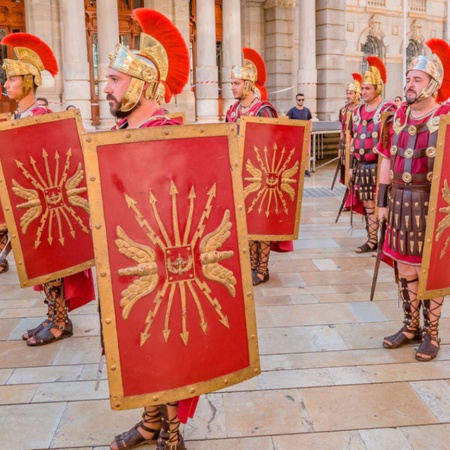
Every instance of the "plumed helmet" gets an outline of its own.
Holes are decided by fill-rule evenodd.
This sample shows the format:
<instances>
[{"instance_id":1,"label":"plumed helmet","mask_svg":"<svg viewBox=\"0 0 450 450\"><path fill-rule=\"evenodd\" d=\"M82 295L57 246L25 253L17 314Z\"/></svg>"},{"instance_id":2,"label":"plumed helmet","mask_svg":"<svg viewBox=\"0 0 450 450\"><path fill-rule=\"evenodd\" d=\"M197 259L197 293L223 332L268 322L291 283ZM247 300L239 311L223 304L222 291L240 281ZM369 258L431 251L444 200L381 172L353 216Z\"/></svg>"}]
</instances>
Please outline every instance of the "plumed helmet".
<instances>
[{"instance_id":1,"label":"plumed helmet","mask_svg":"<svg viewBox=\"0 0 450 450\"><path fill-rule=\"evenodd\" d=\"M408 68L406 73L412 70L418 70L427 73L431 78L430 82L418 96L424 98L431 96L435 96L437 102L445 102L450 96L450 45L445 41L441 39L431 39L425 42L432 52L430 57L420 55L414 58Z\"/></svg>"},{"instance_id":2,"label":"plumed helmet","mask_svg":"<svg viewBox=\"0 0 450 450\"><path fill-rule=\"evenodd\" d=\"M247 96L250 91L254 91L261 100L267 100L267 91L265 87L267 79L267 74L265 62L259 53L255 50L251 48L243 48L244 63L243 66L232 66L231 77L232 78L240 79L245 81L243 97Z\"/></svg>"},{"instance_id":3,"label":"plumed helmet","mask_svg":"<svg viewBox=\"0 0 450 450\"><path fill-rule=\"evenodd\" d=\"M387 80L387 76L386 69L382 61L378 57L374 56L368 56L366 59L369 66L368 70L364 72L362 84L371 84L376 86L376 95L380 95Z\"/></svg>"},{"instance_id":4,"label":"plumed helmet","mask_svg":"<svg viewBox=\"0 0 450 450\"><path fill-rule=\"evenodd\" d=\"M55 57L49 46L39 38L31 34L25 33L12 33L3 38L0 44L13 47L16 59L5 59L2 67L5 71L8 78L14 76L24 76L24 95L28 94L34 86L39 86L42 84L41 71L47 70L54 78L58 72L58 65Z\"/></svg>"},{"instance_id":5,"label":"plumed helmet","mask_svg":"<svg viewBox=\"0 0 450 450\"><path fill-rule=\"evenodd\" d=\"M353 81L348 84L346 88L346 91L351 91L355 92L357 99L359 100L361 94L362 76L358 73L352 73Z\"/></svg>"},{"instance_id":6,"label":"plumed helmet","mask_svg":"<svg viewBox=\"0 0 450 450\"><path fill-rule=\"evenodd\" d=\"M164 15L156 11L146 8L134 9L132 15L139 23L143 31L140 37L139 51L132 51L121 44L117 44L115 50L109 55L110 61L109 67L113 69L129 75L132 77L129 87L122 100L121 111L129 111L136 105L144 90L144 86L148 84L145 90L145 97L149 100L155 100L161 104L163 100L169 102L173 95L181 93L189 78L189 69L190 65L189 54L184 38L174 24Z\"/></svg>"}]
</instances>

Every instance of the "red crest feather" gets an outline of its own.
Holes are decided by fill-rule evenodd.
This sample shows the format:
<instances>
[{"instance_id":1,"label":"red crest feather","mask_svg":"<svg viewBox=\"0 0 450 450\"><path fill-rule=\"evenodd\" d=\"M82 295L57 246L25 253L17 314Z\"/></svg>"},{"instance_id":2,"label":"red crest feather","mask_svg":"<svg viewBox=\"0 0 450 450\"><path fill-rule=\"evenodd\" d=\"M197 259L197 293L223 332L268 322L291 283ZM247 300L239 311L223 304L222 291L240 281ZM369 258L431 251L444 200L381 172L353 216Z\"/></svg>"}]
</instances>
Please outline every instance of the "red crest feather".
<instances>
[{"instance_id":1,"label":"red crest feather","mask_svg":"<svg viewBox=\"0 0 450 450\"><path fill-rule=\"evenodd\" d=\"M165 100L167 104L174 95L181 93L184 87L189 82L189 74L190 64L189 53L184 39L182 35L175 25L164 15L156 11L146 8L136 8L132 14L134 19L138 21L144 33L148 34L160 42L167 53L169 64L167 78L163 83L166 89Z\"/></svg>"},{"instance_id":2,"label":"red crest feather","mask_svg":"<svg viewBox=\"0 0 450 450\"><path fill-rule=\"evenodd\" d=\"M57 61L50 47L44 42L36 36L26 33L12 33L4 37L1 42L2 45L8 45L14 47L25 47L35 52L40 58L46 70L49 71L54 78L58 72L58 66Z\"/></svg>"},{"instance_id":3,"label":"red crest feather","mask_svg":"<svg viewBox=\"0 0 450 450\"><path fill-rule=\"evenodd\" d=\"M433 53L437 55L441 62L443 66L444 71L442 83L441 87L439 88L436 100L439 103L445 102L450 96L450 45L445 41L440 39L431 39L425 42L425 45L427 45Z\"/></svg>"},{"instance_id":4,"label":"red crest feather","mask_svg":"<svg viewBox=\"0 0 450 450\"><path fill-rule=\"evenodd\" d=\"M384 84L386 84L387 80L387 74L386 69L381 59L375 56L368 56L366 59L369 65L369 66L373 66L375 67L379 70L381 78Z\"/></svg>"},{"instance_id":5,"label":"red crest feather","mask_svg":"<svg viewBox=\"0 0 450 450\"><path fill-rule=\"evenodd\" d=\"M267 79L267 72L265 63L263 59L259 53L255 50L251 48L242 48L244 58L252 62L255 66L257 70L257 79L255 85L261 93L261 100L267 100L267 91L265 86Z\"/></svg>"},{"instance_id":6,"label":"red crest feather","mask_svg":"<svg viewBox=\"0 0 450 450\"><path fill-rule=\"evenodd\" d=\"M361 74L357 73L352 73L352 75L353 79L361 85L362 85L363 79Z\"/></svg>"}]
</instances>

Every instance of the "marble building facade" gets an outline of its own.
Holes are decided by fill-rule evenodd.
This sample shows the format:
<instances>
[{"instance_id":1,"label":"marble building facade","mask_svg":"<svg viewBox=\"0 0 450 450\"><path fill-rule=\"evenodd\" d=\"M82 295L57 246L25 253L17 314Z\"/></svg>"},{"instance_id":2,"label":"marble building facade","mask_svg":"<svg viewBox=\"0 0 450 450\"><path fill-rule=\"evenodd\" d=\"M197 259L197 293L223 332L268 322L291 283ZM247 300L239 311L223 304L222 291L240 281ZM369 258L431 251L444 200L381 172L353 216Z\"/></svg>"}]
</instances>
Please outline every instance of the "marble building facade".
<instances>
[{"instance_id":1,"label":"marble building facade","mask_svg":"<svg viewBox=\"0 0 450 450\"><path fill-rule=\"evenodd\" d=\"M229 105L233 102L229 79L231 67L241 63L241 47L251 47L262 53L267 65L269 98L283 114L293 105L296 92L303 92L307 98L306 104L319 120L334 120L344 101L345 87L351 80L351 73L364 71L366 55L376 54L386 63L388 80L384 95L387 100L402 93L403 75L406 62L416 54L427 53L423 43L433 37L449 39L448 20L449 0L144 0L140 1L110 0L0 0L0 34L22 30L37 35L53 48L60 66L60 72L54 81L47 73L37 94L49 98L53 110L63 109L71 103L80 108L87 129L108 129L113 124L103 92L109 53L118 41L133 43L139 31L129 17L129 11L136 6L150 7L163 13L173 20L182 33L190 49L192 64L189 86L167 108L173 111L184 111L188 122L215 122L222 119ZM2 98L2 110L12 107ZM8 49L2 48L1 57L8 57Z\"/></svg>"}]
</instances>

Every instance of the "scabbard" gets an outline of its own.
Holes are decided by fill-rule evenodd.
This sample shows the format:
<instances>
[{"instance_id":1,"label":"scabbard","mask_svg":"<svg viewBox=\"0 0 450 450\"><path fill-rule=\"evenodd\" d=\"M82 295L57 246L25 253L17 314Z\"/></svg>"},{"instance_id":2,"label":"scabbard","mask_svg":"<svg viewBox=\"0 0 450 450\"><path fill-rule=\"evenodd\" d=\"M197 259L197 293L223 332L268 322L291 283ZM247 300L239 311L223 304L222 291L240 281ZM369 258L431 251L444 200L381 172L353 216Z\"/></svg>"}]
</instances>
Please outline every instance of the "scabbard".
<instances>
[{"instance_id":1,"label":"scabbard","mask_svg":"<svg viewBox=\"0 0 450 450\"><path fill-rule=\"evenodd\" d=\"M342 166L342 159L343 158L339 157L337 166L335 172L332 182L331 187L330 189L333 190L339 173L340 173Z\"/></svg>"},{"instance_id":2,"label":"scabbard","mask_svg":"<svg viewBox=\"0 0 450 450\"><path fill-rule=\"evenodd\" d=\"M380 223L380 235L378 243L378 247L373 276L372 285L370 295L370 301L373 301L373 299L376 287L379 270L380 265L381 261L382 251L385 238L386 230L386 223L387 223L386 219L382 219Z\"/></svg>"},{"instance_id":3,"label":"scabbard","mask_svg":"<svg viewBox=\"0 0 450 450\"><path fill-rule=\"evenodd\" d=\"M338 223L338 221L343 210L348 196L350 191L350 189L348 185L344 194L343 199L338 212L337 216L335 220L335 223Z\"/></svg>"}]
</instances>

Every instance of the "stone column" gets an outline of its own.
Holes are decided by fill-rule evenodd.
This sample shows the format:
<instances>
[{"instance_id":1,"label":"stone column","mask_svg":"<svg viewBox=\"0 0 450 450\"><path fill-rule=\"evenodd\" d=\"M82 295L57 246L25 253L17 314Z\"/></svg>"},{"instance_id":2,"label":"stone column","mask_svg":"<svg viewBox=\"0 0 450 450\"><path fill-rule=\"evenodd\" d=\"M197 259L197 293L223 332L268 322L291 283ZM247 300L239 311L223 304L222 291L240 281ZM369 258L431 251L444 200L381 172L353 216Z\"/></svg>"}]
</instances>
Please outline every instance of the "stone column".
<instances>
[{"instance_id":1,"label":"stone column","mask_svg":"<svg viewBox=\"0 0 450 450\"><path fill-rule=\"evenodd\" d=\"M215 0L197 0L196 8L197 24L197 60L196 75L197 121L202 122L216 122L218 119L218 68L216 62L216 41L215 18Z\"/></svg>"},{"instance_id":2,"label":"stone column","mask_svg":"<svg viewBox=\"0 0 450 450\"><path fill-rule=\"evenodd\" d=\"M26 22L26 32L37 36L51 48L57 60L59 68L59 72L54 80L48 71L42 71L42 84L37 91L37 97L45 97L49 102L49 107L54 111L58 111L61 109L62 87L62 75L63 69L62 65L61 42L61 29L59 21L59 17L58 4L50 0L43 0L39 1L28 1L24 3Z\"/></svg>"},{"instance_id":3,"label":"stone column","mask_svg":"<svg viewBox=\"0 0 450 450\"><path fill-rule=\"evenodd\" d=\"M327 0L316 0L317 11L321 10L321 14L317 15L316 31L317 53L317 77L318 81L317 96L317 104L318 118L321 120L336 120L339 109L342 107L346 84L345 71L346 35L346 0L336 0L332 2L332 8ZM347 81L348 83L350 74L347 74Z\"/></svg>"},{"instance_id":4,"label":"stone column","mask_svg":"<svg viewBox=\"0 0 450 450\"><path fill-rule=\"evenodd\" d=\"M268 78L266 87L269 94L269 101L273 102L279 113L285 114L292 105L292 74L294 70L292 62L292 54L293 32L295 0L267 0L265 4L265 53L263 56L265 60L267 68Z\"/></svg>"},{"instance_id":5,"label":"stone column","mask_svg":"<svg viewBox=\"0 0 450 450\"><path fill-rule=\"evenodd\" d=\"M265 0L247 0L244 4L242 12L241 28L242 32L242 47L249 47L256 50L259 54L264 54L264 6Z\"/></svg>"},{"instance_id":6,"label":"stone column","mask_svg":"<svg viewBox=\"0 0 450 450\"><path fill-rule=\"evenodd\" d=\"M101 129L108 129L113 125L114 121L110 113L108 102L106 100L106 96L103 92L106 82L106 73L109 62L108 53L113 51L119 40L118 9L117 1L103 0L96 0L97 14L98 44L98 66L99 96Z\"/></svg>"},{"instance_id":7,"label":"stone column","mask_svg":"<svg viewBox=\"0 0 450 450\"><path fill-rule=\"evenodd\" d=\"M306 2L301 2L298 9L299 17L298 25L299 35L299 50L297 78L297 84L296 91L292 93L292 104L295 105L295 95L302 92L305 96L305 106L311 110L313 117L316 117L317 107L317 81L316 58L316 36L315 1L308 1Z\"/></svg>"},{"instance_id":8,"label":"stone column","mask_svg":"<svg viewBox=\"0 0 450 450\"><path fill-rule=\"evenodd\" d=\"M63 75L63 109L72 104L79 108L85 124L85 128L89 128L91 115L90 98L89 66L87 59L87 52L86 35L83 31L85 27L84 7L82 2L75 2L72 0L60 0L61 4L61 10L63 37L62 41L63 45L63 59L62 64L64 72Z\"/></svg>"},{"instance_id":9,"label":"stone column","mask_svg":"<svg viewBox=\"0 0 450 450\"><path fill-rule=\"evenodd\" d=\"M223 2L223 39L222 46L223 56L222 79L222 112L224 116L229 107L235 102L231 89L231 70L233 65L241 66L243 60L241 38L241 27L240 0L228 0Z\"/></svg>"}]
</instances>

